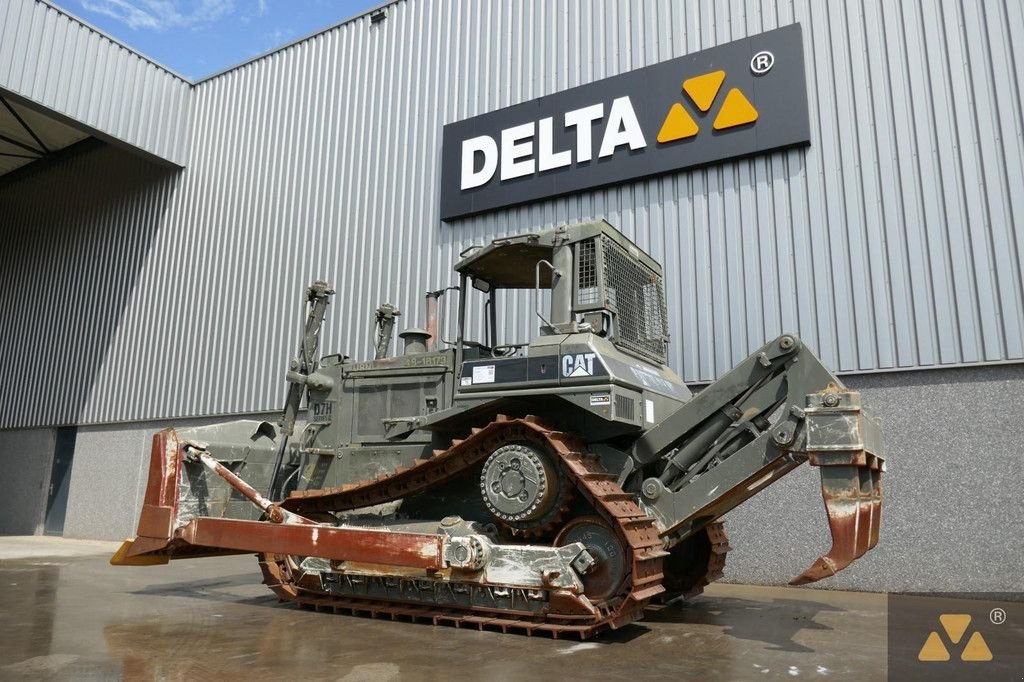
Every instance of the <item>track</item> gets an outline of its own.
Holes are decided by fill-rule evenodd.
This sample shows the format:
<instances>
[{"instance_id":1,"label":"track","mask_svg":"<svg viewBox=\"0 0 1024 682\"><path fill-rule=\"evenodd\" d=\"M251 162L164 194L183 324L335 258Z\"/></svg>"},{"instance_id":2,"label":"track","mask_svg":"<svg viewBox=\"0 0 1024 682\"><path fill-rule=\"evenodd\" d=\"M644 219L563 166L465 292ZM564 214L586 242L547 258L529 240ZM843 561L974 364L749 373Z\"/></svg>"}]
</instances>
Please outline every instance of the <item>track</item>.
<instances>
[{"instance_id":1,"label":"track","mask_svg":"<svg viewBox=\"0 0 1024 682\"><path fill-rule=\"evenodd\" d=\"M436 604L332 594L325 591L319 583L294 574L287 556L260 555L264 581L281 599L319 610L470 626L482 629L577 636L583 639L609 628L613 629L642 618L645 605L663 593L663 560L666 553L653 520L636 505L633 495L623 491L579 439L547 427L534 417L512 419L499 415L496 420L443 450L435 450L432 457L373 480L337 488L296 492L280 506L303 515L356 509L414 495L446 481L481 462L500 445L516 441L528 440L553 452L578 493L586 499L603 522L613 529L620 544L626 549L628 574L614 595L596 603L563 590L547 590L546 605L542 612L492 608L463 609ZM727 545L722 531L720 547L724 544L725 550L711 554L704 582L698 581L698 588L719 576ZM413 580L396 571L394 575L381 576L392 582Z\"/></svg>"}]
</instances>

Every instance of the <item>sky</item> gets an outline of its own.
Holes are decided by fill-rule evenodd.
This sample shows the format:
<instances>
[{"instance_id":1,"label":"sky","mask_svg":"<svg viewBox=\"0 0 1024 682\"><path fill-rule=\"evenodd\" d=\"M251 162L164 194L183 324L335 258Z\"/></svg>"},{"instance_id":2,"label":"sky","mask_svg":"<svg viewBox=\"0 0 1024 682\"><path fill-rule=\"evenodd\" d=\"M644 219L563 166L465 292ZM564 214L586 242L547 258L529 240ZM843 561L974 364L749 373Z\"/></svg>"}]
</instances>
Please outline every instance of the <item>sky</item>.
<instances>
[{"instance_id":1,"label":"sky","mask_svg":"<svg viewBox=\"0 0 1024 682\"><path fill-rule=\"evenodd\" d=\"M50 0L55 4L90 23L139 52L190 79L197 80L382 4L382 0Z\"/></svg>"}]
</instances>

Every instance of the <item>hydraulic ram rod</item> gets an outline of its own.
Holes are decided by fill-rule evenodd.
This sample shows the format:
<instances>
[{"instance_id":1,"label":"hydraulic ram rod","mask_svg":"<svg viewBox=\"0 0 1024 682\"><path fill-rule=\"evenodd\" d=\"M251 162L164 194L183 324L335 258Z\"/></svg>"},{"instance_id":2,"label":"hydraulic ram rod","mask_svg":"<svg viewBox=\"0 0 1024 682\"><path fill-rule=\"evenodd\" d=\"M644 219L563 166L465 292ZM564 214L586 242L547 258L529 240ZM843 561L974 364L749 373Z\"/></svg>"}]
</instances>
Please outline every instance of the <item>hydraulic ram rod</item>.
<instances>
[{"instance_id":1,"label":"hydraulic ram rod","mask_svg":"<svg viewBox=\"0 0 1024 682\"><path fill-rule=\"evenodd\" d=\"M223 479L236 490L267 514L269 520L274 523L281 523L283 522L312 524L310 520L282 509L261 494L255 489L206 452L187 444L184 447L186 459L200 462Z\"/></svg>"},{"instance_id":2,"label":"hydraulic ram rod","mask_svg":"<svg viewBox=\"0 0 1024 682\"><path fill-rule=\"evenodd\" d=\"M643 481L640 500L646 509L657 517L666 543L671 547L746 500L805 461L820 469L823 496L834 546L792 582L802 584L829 577L875 546L879 535L882 501L881 475L885 469L881 436L877 422L862 410L859 393L847 389L797 338L787 334L770 342L641 437L634 446L634 457L643 464L664 461L662 472Z\"/></svg>"}]
</instances>

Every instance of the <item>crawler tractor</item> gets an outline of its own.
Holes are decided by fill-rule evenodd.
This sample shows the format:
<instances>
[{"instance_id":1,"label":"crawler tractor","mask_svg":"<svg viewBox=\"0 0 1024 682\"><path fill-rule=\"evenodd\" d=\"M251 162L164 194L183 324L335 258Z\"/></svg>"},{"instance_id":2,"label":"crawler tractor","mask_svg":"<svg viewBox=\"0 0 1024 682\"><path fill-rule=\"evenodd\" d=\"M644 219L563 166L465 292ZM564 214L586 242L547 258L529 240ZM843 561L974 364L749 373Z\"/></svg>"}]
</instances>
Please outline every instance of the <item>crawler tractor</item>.
<instances>
[{"instance_id":1,"label":"crawler tractor","mask_svg":"<svg viewBox=\"0 0 1024 682\"><path fill-rule=\"evenodd\" d=\"M879 535L883 454L879 426L862 407L859 394L849 390L792 334L774 339L695 396L667 365L668 323L661 265L606 222L590 222L506 238L466 250L455 267L459 286L426 294L426 329L406 329L402 354L388 354L399 311L388 304L378 308L374 359L355 361L343 354L320 355L319 336L332 291L323 281L307 290L308 313L297 355L287 371L288 398L279 424L249 420L196 428L163 430L153 437L149 478L136 538L125 542L111 561L117 565L158 564L170 559L255 552L266 584L282 599L320 610L523 632L584 637L640 619L648 603L693 595L722 575L728 543L720 517L802 463L818 466L834 546L791 582L801 585L833 575L876 545ZM539 333L528 343L506 343L497 322L500 290L532 290ZM439 326L441 309L457 310L457 320ZM442 342L438 328L453 326L454 341Z\"/></svg>"}]
</instances>

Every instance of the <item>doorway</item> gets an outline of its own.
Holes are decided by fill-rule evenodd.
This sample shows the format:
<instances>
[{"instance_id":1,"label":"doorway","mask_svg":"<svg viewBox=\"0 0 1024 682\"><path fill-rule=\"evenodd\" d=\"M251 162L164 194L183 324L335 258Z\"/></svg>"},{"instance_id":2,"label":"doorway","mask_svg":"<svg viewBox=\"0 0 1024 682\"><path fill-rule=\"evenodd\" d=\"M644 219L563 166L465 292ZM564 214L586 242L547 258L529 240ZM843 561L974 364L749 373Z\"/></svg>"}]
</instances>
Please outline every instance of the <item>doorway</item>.
<instances>
[{"instance_id":1,"label":"doorway","mask_svg":"<svg viewBox=\"0 0 1024 682\"><path fill-rule=\"evenodd\" d=\"M53 456L44 527L44 534L59 536L63 535L69 492L72 463L77 433L77 426L57 428L56 432L54 458Z\"/></svg>"}]
</instances>

